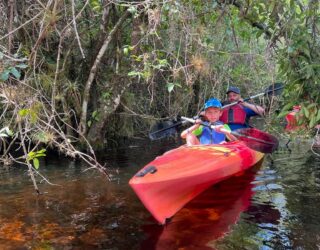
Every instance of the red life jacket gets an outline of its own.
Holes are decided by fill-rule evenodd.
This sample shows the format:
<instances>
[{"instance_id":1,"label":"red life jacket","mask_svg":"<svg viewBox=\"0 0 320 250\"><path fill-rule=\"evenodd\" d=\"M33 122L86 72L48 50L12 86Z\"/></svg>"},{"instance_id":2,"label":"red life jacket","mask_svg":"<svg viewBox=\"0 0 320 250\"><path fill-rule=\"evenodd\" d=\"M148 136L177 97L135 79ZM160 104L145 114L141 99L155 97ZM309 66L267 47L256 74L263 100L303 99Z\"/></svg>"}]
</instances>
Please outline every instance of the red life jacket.
<instances>
[{"instance_id":1,"label":"red life jacket","mask_svg":"<svg viewBox=\"0 0 320 250\"><path fill-rule=\"evenodd\" d=\"M232 124L246 124L246 113L243 106L239 104L237 104L225 109L224 109L221 116L219 120L223 122L223 123Z\"/></svg>"}]
</instances>

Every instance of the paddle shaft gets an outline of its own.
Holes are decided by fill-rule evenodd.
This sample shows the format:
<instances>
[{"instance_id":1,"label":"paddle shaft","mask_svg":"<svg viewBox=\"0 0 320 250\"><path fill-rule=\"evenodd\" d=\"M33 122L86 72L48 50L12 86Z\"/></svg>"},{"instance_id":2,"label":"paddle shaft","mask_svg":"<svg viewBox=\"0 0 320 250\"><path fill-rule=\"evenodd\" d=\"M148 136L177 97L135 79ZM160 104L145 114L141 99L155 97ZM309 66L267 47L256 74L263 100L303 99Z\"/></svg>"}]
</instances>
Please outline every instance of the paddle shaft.
<instances>
[{"instance_id":1,"label":"paddle shaft","mask_svg":"<svg viewBox=\"0 0 320 250\"><path fill-rule=\"evenodd\" d=\"M151 135L162 132L171 128L173 128L183 123L183 121L179 121L179 122L173 124L169 126L156 131L150 133L150 135Z\"/></svg>"},{"instance_id":2,"label":"paddle shaft","mask_svg":"<svg viewBox=\"0 0 320 250\"><path fill-rule=\"evenodd\" d=\"M243 99L243 101L249 101L251 99L257 98L257 97L269 94L270 92L274 92L284 88L284 86L282 86L272 89L269 90L265 92L254 95L247 98ZM224 109L230 107L239 103L240 102L234 102L223 106L222 109Z\"/></svg>"}]
</instances>

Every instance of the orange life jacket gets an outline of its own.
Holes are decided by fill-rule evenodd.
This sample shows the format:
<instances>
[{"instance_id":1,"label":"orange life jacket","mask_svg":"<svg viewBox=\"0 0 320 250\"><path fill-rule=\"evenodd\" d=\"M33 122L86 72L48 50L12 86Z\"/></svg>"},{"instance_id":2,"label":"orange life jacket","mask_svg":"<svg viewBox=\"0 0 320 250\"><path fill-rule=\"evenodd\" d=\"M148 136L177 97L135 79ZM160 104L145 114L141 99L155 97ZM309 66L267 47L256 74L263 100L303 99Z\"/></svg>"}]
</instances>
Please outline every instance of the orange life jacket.
<instances>
[{"instance_id":1,"label":"orange life jacket","mask_svg":"<svg viewBox=\"0 0 320 250\"><path fill-rule=\"evenodd\" d=\"M239 104L237 104L225 109L224 109L221 116L219 120L223 122L223 123L232 124L246 124L246 113L243 106Z\"/></svg>"}]
</instances>

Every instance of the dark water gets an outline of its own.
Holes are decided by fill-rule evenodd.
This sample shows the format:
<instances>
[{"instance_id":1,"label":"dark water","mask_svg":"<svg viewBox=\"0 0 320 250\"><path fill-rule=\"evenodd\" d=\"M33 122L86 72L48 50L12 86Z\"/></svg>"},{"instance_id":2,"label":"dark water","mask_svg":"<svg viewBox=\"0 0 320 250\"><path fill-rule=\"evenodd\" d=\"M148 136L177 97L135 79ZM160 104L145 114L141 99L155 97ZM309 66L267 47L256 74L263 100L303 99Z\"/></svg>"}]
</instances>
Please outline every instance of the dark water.
<instances>
[{"instance_id":1,"label":"dark water","mask_svg":"<svg viewBox=\"0 0 320 250\"><path fill-rule=\"evenodd\" d=\"M150 145L148 141L131 145L126 148L106 152L104 159L113 169L113 179L110 183L94 171L82 172L86 168L78 163L63 160L49 159L47 164L42 163L40 170L51 182L61 186L51 186L42 181L40 188L43 194L39 196L35 195L25 168L17 166L0 170L0 249L167 249L320 249L320 159L310 151L310 143L302 143L290 144L290 151L283 147L271 156L267 156L262 163L245 173L215 185L192 201L174 216L169 224L164 227L157 225L127 184L131 176L144 165L158 155L175 146L174 142Z\"/></svg>"}]
</instances>

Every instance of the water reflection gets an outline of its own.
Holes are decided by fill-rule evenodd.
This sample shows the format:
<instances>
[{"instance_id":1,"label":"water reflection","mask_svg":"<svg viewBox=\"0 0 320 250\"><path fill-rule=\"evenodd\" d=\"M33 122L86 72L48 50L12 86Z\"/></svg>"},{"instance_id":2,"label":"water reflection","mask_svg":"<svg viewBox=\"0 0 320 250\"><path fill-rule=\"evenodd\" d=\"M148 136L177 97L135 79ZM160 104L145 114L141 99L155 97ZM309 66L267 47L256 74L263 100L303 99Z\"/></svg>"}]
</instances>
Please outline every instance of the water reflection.
<instances>
[{"instance_id":1,"label":"water reflection","mask_svg":"<svg viewBox=\"0 0 320 250\"><path fill-rule=\"evenodd\" d=\"M142 249L212 249L210 242L226 234L238 220L240 213L246 210L250 204L250 200L253 194L251 181L254 179L255 171L249 170L240 176L234 177L213 186L201 194L189 203L173 217L169 224L164 227L153 224L142 227L149 237L142 243Z\"/></svg>"}]
</instances>

